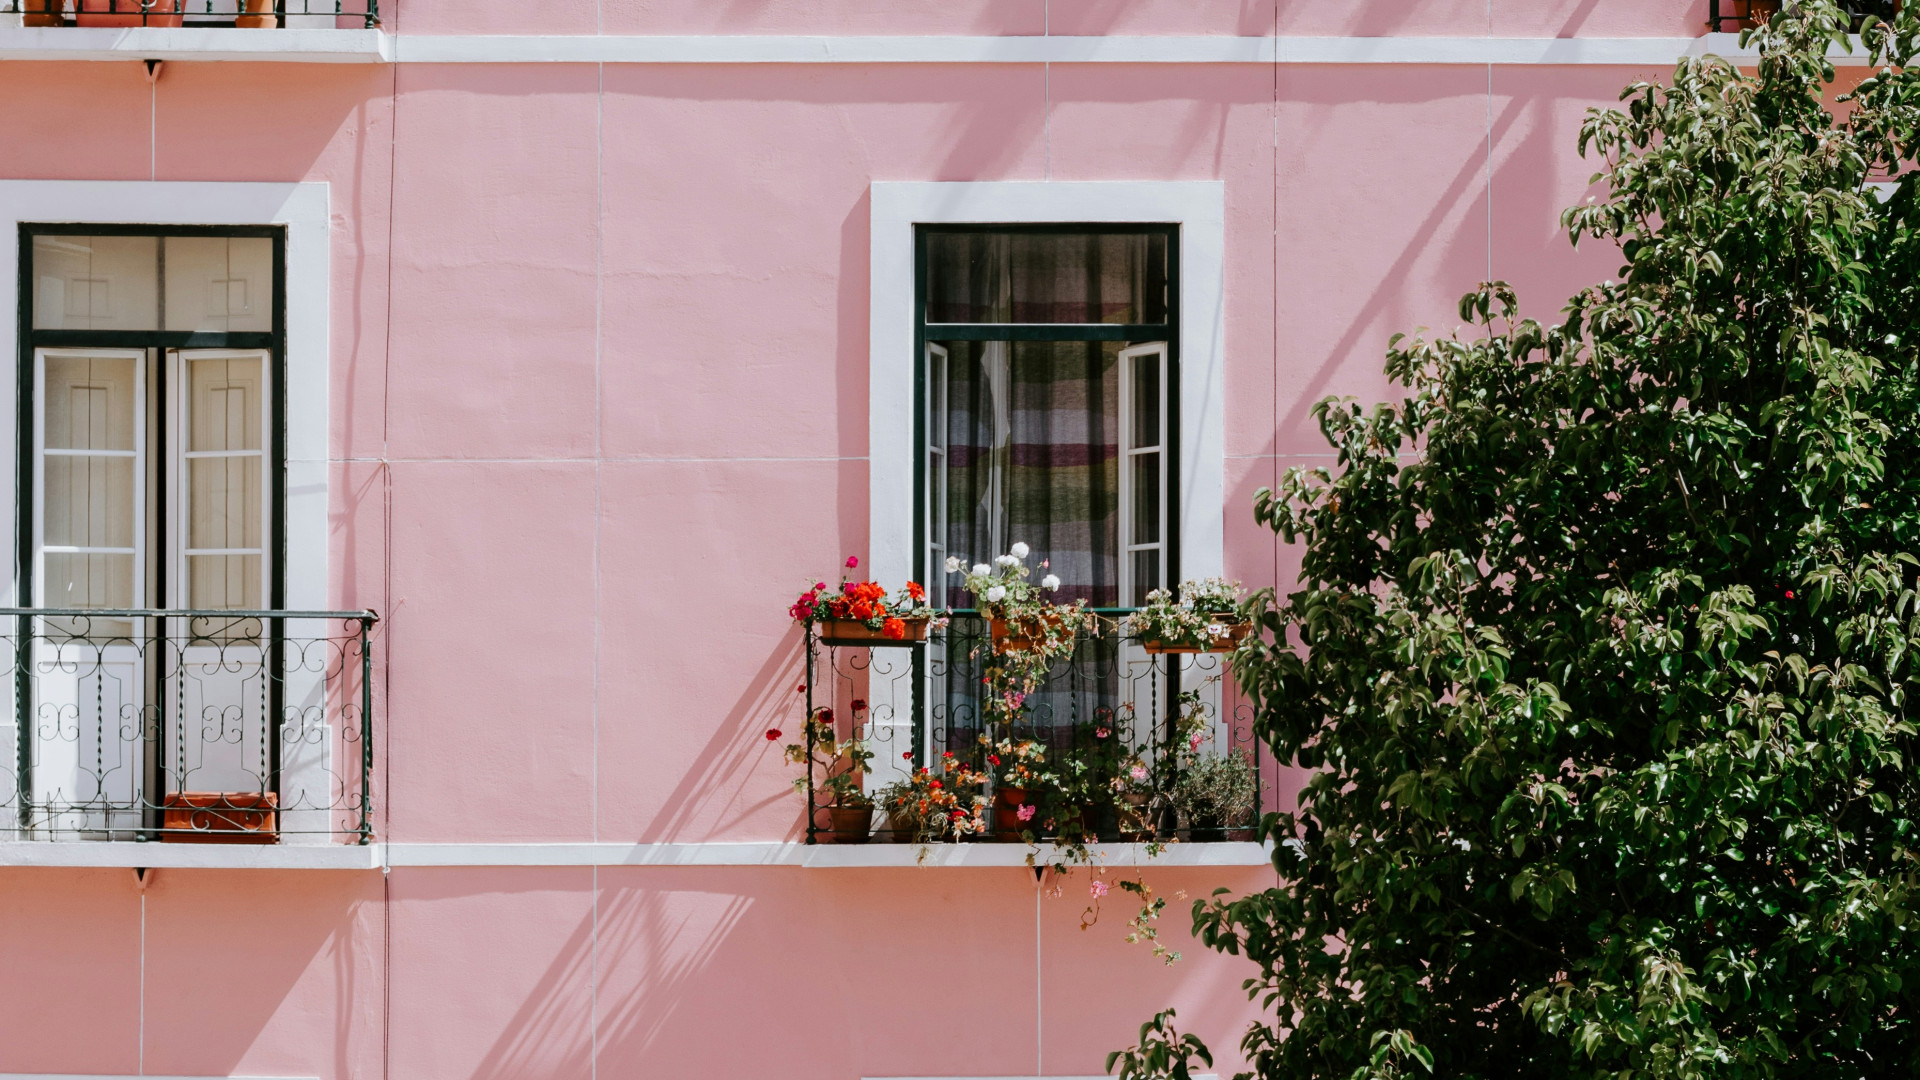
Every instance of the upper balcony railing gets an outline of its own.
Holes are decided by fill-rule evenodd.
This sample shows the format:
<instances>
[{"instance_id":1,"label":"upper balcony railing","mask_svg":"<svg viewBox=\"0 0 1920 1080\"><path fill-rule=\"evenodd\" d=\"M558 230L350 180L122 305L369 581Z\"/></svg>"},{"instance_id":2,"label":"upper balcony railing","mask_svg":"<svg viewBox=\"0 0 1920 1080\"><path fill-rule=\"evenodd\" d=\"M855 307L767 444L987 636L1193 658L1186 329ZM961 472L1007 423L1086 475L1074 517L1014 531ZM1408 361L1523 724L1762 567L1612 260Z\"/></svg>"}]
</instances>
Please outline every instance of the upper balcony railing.
<instances>
[{"instance_id":1,"label":"upper balcony railing","mask_svg":"<svg viewBox=\"0 0 1920 1080\"><path fill-rule=\"evenodd\" d=\"M970 613L955 613L950 626L919 643L835 643L810 626L806 634L805 709L831 726L836 752L858 738L873 756L861 785L874 803L870 835L875 841L928 841L925 823L890 809L885 796L923 769L967 767L961 775L980 788L961 793L963 806L976 795L991 800L986 832L932 839L1011 840L1024 833L1040 841L1252 840L1258 815L1274 807L1274 763L1255 738L1253 710L1236 689L1225 652L1166 652L1116 629L1123 610L1102 610L1100 633L1078 632L1072 651L1049 666L1042 687L1022 700L1017 720L1007 724L1004 710L982 708L991 666L1002 662L983 620ZM866 837L833 819L830 777L848 764L813 752L805 780L808 842L858 842ZM1031 816L1010 818L997 789L1007 786L1013 763L1002 747L1030 740L1043 750L1038 771L1049 777L1025 793ZM1231 803L1239 807L1222 814L1207 809ZM819 749L809 726L809 749Z\"/></svg>"},{"instance_id":2,"label":"upper balcony railing","mask_svg":"<svg viewBox=\"0 0 1920 1080\"><path fill-rule=\"evenodd\" d=\"M25 27L93 26L98 27L210 27L328 29L372 28L379 25L378 0L0 0L0 21L10 22L13 16Z\"/></svg>"},{"instance_id":3,"label":"upper balcony railing","mask_svg":"<svg viewBox=\"0 0 1920 1080\"><path fill-rule=\"evenodd\" d=\"M372 839L372 671L368 640L377 617L366 612L43 609L0 608L0 695L0 748L13 750L0 765L0 841L150 841L244 843L369 843Z\"/></svg>"},{"instance_id":4,"label":"upper balcony railing","mask_svg":"<svg viewBox=\"0 0 1920 1080\"><path fill-rule=\"evenodd\" d=\"M1708 26L1711 31L1731 33L1764 23L1782 8L1782 0L1709 0ZM1847 0L1846 7L1853 13L1856 31L1864 19L1871 16L1890 21L1902 0Z\"/></svg>"}]
</instances>

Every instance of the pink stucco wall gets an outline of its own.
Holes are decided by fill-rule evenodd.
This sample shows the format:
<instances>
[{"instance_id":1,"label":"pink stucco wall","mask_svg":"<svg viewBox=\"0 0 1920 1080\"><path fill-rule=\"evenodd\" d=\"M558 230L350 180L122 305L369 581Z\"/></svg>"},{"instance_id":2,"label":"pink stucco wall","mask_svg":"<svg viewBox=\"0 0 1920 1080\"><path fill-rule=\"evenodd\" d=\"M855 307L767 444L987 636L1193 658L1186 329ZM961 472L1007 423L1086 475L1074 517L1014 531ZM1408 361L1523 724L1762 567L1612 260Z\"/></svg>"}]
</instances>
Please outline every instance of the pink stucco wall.
<instances>
[{"instance_id":1,"label":"pink stucco wall","mask_svg":"<svg viewBox=\"0 0 1920 1080\"><path fill-rule=\"evenodd\" d=\"M381 611L379 833L388 841L683 842L792 839L801 809L764 727L791 726L800 640L781 610L795 584L867 542L868 186L876 180L1216 179L1227 189L1227 571L1252 587L1289 580L1292 558L1250 520L1251 493L1290 465L1324 461L1307 409L1325 394L1378 395L1387 335L1423 325L1450 331L1456 297L1489 274L1518 282L1530 311L1550 315L1576 284L1614 269L1609 252L1567 250L1557 210L1585 195L1591 168L1572 153L1581 112L1658 69L1385 65L347 65L170 62L152 87L138 63L0 63L0 172L11 178L327 181L332 203L333 601ZM1172 1003L1233 1070L1247 968L1190 940L1182 902L1164 922L1184 961L1170 968L1120 941L1119 914L1083 932L1084 872L1052 899L1021 869L478 868L360 872L181 870L0 869L0 1071L466 1078L626 1076L794 1077L1093 1074L1154 1010ZM1342 0L540 0L408 0L387 12L398 34L732 33L1683 36L1699 32L1705 0ZM1164 893L1260 888L1265 870L1160 869L1149 877Z\"/></svg>"}]
</instances>

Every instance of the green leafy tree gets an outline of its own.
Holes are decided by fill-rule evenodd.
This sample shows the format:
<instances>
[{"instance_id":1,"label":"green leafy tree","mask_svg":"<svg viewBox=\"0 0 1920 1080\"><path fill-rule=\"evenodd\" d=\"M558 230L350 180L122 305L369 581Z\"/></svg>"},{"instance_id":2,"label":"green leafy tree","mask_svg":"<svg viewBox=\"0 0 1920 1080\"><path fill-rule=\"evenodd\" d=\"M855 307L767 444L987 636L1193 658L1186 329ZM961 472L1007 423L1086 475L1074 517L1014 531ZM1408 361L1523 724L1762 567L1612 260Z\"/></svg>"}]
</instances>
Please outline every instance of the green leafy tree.
<instances>
[{"instance_id":1,"label":"green leafy tree","mask_svg":"<svg viewBox=\"0 0 1920 1080\"><path fill-rule=\"evenodd\" d=\"M1571 238L1619 245L1622 277L1581 291L1554 327L1519 318L1511 290L1492 283L1462 300L1467 332L1394 340L1386 369L1405 399L1368 410L1334 399L1316 407L1338 467L1295 471L1257 499L1256 515L1304 552L1298 591L1256 599L1267 639L1235 655L1234 673L1258 707L1259 734L1279 758L1311 771L1296 812L1267 816L1279 884L1263 893L1196 903L1196 932L1209 947L1252 960L1249 994L1268 1014L1242 1041L1255 1076L1280 1078L1506 1077L1527 1078L1914 1076L1920 1067L1920 928L1912 924L1916 882L1915 655L1920 649L1920 294L1920 184L1911 170L1920 121L1916 7L1863 33L1874 66L1852 89L1837 85L1825 49L1844 40L1845 14L1812 2L1788 10L1758 35L1763 59L1747 74L1714 57L1682 61L1669 85L1635 84L1581 127L1580 152L1598 156L1605 195L1565 214ZM1136 1076L1162 1076L1189 1046L1164 1017L1116 1062Z\"/></svg>"}]
</instances>

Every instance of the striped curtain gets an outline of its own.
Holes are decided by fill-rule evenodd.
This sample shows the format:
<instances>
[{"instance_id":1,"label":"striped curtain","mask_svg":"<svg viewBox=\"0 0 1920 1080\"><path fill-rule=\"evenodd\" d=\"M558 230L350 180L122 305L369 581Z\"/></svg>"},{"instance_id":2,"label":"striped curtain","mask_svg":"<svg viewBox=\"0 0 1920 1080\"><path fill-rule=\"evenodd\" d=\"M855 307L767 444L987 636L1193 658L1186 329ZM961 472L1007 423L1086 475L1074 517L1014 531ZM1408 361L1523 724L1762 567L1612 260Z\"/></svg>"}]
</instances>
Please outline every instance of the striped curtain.
<instances>
[{"instance_id":1,"label":"striped curtain","mask_svg":"<svg viewBox=\"0 0 1920 1080\"><path fill-rule=\"evenodd\" d=\"M1059 600L1085 599L1096 606L1118 605L1118 342L948 341L946 550L970 563L987 561L1019 541L1030 545L1033 564L1044 558L1063 583ZM1166 321L1166 242L1160 234L1017 231L933 233L928 237L927 314L928 323L1015 324L1157 323ZM946 602L966 607L969 598L951 594Z\"/></svg>"}]
</instances>

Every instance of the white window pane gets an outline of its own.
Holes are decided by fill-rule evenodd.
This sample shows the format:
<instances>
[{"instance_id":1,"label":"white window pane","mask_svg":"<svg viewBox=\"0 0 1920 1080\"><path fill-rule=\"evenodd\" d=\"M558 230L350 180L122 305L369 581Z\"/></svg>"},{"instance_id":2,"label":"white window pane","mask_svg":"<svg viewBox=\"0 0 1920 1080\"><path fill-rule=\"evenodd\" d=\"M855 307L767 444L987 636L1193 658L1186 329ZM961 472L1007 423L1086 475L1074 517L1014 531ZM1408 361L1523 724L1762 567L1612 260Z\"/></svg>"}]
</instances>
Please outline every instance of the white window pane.
<instances>
[{"instance_id":1,"label":"white window pane","mask_svg":"<svg viewBox=\"0 0 1920 1080\"><path fill-rule=\"evenodd\" d=\"M135 459L126 457L88 457L49 455L45 460L44 483L45 543L52 546L106 547L129 548L134 547L135 489Z\"/></svg>"},{"instance_id":2,"label":"white window pane","mask_svg":"<svg viewBox=\"0 0 1920 1080\"><path fill-rule=\"evenodd\" d=\"M44 556L44 580L42 587L46 606L57 608L90 608L127 609L135 606L133 592L134 556L114 554L75 554L49 553Z\"/></svg>"},{"instance_id":3,"label":"white window pane","mask_svg":"<svg viewBox=\"0 0 1920 1080\"><path fill-rule=\"evenodd\" d=\"M36 235L33 242L34 327L44 329L158 330L158 239L150 236L66 236Z\"/></svg>"},{"instance_id":4,"label":"white window pane","mask_svg":"<svg viewBox=\"0 0 1920 1080\"><path fill-rule=\"evenodd\" d=\"M195 549L218 548L259 548L261 544L261 458L257 456L234 457L189 458L189 547Z\"/></svg>"},{"instance_id":5,"label":"white window pane","mask_svg":"<svg viewBox=\"0 0 1920 1080\"><path fill-rule=\"evenodd\" d=\"M189 606L202 610L261 610L263 603L261 588L261 555L197 555L188 557Z\"/></svg>"},{"instance_id":6,"label":"white window pane","mask_svg":"<svg viewBox=\"0 0 1920 1080\"><path fill-rule=\"evenodd\" d=\"M1131 441L1134 448L1157 446L1161 443L1161 373L1162 359L1159 355L1149 354L1133 358L1131 366L1133 382L1131 389Z\"/></svg>"},{"instance_id":7,"label":"white window pane","mask_svg":"<svg viewBox=\"0 0 1920 1080\"><path fill-rule=\"evenodd\" d=\"M214 332L270 331L272 327L272 240L264 237L167 237L166 244L166 329Z\"/></svg>"},{"instance_id":8,"label":"white window pane","mask_svg":"<svg viewBox=\"0 0 1920 1080\"><path fill-rule=\"evenodd\" d=\"M1131 454L1131 528L1130 543L1136 545L1158 543L1160 539L1161 473L1159 452Z\"/></svg>"},{"instance_id":9,"label":"white window pane","mask_svg":"<svg viewBox=\"0 0 1920 1080\"><path fill-rule=\"evenodd\" d=\"M96 357L65 355L45 356L45 446L58 449L86 449L135 450L137 401L137 360L130 357Z\"/></svg>"},{"instance_id":10,"label":"white window pane","mask_svg":"<svg viewBox=\"0 0 1920 1080\"><path fill-rule=\"evenodd\" d=\"M1132 588L1134 594L1129 603L1133 606L1145 606L1147 593L1162 586L1161 573L1161 556L1158 549L1133 552L1130 557L1132 561Z\"/></svg>"},{"instance_id":11,"label":"white window pane","mask_svg":"<svg viewBox=\"0 0 1920 1080\"><path fill-rule=\"evenodd\" d=\"M197 452L262 449L263 379L263 358L258 356L193 358L187 361L190 384L188 450Z\"/></svg>"}]
</instances>

